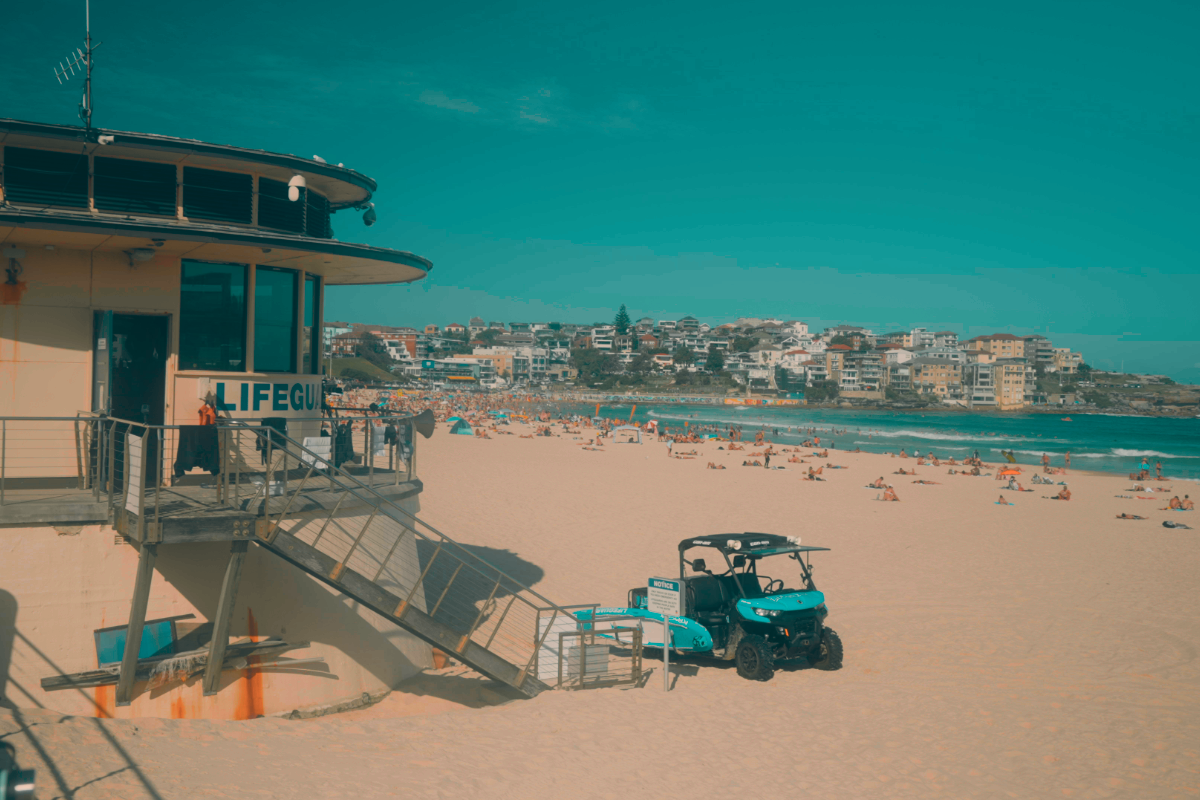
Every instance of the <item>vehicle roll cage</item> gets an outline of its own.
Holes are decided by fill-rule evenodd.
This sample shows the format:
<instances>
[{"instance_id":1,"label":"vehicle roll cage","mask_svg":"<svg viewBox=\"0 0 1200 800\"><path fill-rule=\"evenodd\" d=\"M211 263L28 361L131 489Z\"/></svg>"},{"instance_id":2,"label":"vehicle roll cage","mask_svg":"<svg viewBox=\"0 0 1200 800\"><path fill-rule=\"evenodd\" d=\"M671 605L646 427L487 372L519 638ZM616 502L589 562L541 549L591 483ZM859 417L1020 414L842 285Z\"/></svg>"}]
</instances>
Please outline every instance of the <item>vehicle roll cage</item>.
<instances>
[{"instance_id":1,"label":"vehicle roll cage","mask_svg":"<svg viewBox=\"0 0 1200 800\"><path fill-rule=\"evenodd\" d=\"M698 544L685 548L681 547L679 572L681 581L687 582L686 568L692 567L694 572L701 571L714 578L728 574L737 575L734 560L740 557L745 560L741 563L743 574L751 574L758 578L757 564L760 559L775 555L782 555L787 553L789 558L795 560L800 566L803 577L808 590L816 589L813 579L809 553L815 550L826 550L830 548L798 547L787 550L776 550L772 552L758 552L734 553L732 561L726 549L715 545L704 545ZM698 570L693 566L694 560L685 559L684 553L695 547L709 547L720 552L727 565L728 570L717 575L708 569ZM743 599L749 599L741 582L734 579L734 584Z\"/></svg>"}]
</instances>

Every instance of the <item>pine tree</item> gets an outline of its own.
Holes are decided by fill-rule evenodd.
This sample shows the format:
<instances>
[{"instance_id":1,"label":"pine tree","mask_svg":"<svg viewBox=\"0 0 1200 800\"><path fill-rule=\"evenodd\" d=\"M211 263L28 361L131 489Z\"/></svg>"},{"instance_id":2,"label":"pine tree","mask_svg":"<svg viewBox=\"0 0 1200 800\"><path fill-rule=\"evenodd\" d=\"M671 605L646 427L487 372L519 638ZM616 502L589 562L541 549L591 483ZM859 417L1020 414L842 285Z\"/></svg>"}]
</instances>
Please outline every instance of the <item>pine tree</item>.
<instances>
[{"instance_id":1,"label":"pine tree","mask_svg":"<svg viewBox=\"0 0 1200 800\"><path fill-rule=\"evenodd\" d=\"M623 335L628 332L630 325L630 318L627 311L626 306L622 304L614 319L614 324L617 335Z\"/></svg>"}]
</instances>

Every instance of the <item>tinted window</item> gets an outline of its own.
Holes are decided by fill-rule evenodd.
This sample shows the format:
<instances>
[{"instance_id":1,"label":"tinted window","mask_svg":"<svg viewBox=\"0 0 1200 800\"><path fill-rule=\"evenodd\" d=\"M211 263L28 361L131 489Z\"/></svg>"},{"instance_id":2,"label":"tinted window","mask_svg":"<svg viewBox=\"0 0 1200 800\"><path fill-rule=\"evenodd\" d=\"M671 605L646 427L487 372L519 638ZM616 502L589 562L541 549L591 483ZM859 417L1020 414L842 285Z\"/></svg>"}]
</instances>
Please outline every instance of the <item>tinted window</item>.
<instances>
[{"instance_id":1,"label":"tinted window","mask_svg":"<svg viewBox=\"0 0 1200 800\"><path fill-rule=\"evenodd\" d=\"M189 167L185 167L183 177L183 199L184 215L189 218L248 224L252 221L253 186L252 176L243 174Z\"/></svg>"},{"instance_id":2,"label":"tinted window","mask_svg":"<svg viewBox=\"0 0 1200 800\"><path fill-rule=\"evenodd\" d=\"M330 219L331 214L328 200L319 193L305 189L306 207L305 232L307 236L317 238L332 238Z\"/></svg>"},{"instance_id":3,"label":"tinted window","mask_svg":"<svg viewBox=\"0 0 1200 800\"><path fill-rule=\"evenodd\" d=\"M320 277L313 275L307 275L305 281L304 308L304 326L302 340L302 372L306 374L316 374L320 372L320 361L322 353L322 343L320 338L321 318L319 305L321 296Z\"/></svg>"},{"instance_id":4,"label":"tinted window","mask_svg":"<svg viewBox=\"0 0 1200 800\"><path fill-rule=\"evenodd\" d=\"M247 268L243 265L206 263L184 260L182 266L180 312L180 370L245 371L246 303Z\"/></svg>"},{"instance_id":5,"label":"tinted window","mask_svg":"<svg viewBox=\"0 0 1200 800\"><path fill-rule=\"evenodd\" d=\"M305 233L306 189L300 188L300 198L296 201L288 200L288 187L286 183L265 178L259 178L258 222L260 226L278 229L295 233Z\"/></svg>"},{"instance_id":6,"label":"tinted window","mask_svg":"<svg viewBox=\"0 0 1200 800\"><path fill-rule=\"evenodd\" d=\"M66 153L11 147L5 147L4 152L4 165L3 174L5 199L10 202L49 206L88 208L88 156L83 153Z\"/></svg>"},{"instance_id":7,"label":"tinted window","mask_svg":"<svg viewBox=\"0 0 1200 800\"><path fill-rule=\"evenodd\" d=\"M259 266L256 271L254 326L254 371L259 372L296 372L296 357L297 291L298 275L296 271Z\"/></svg>"},{"instance_id":8,"label":"tinted window","mask_svg":"<svg viewBox=\"0 0 1200 800\"><path fill-rule=\"evenodd\" d=\"M96 156L94 160L94 204L97 209L125 213L176 216L176 165L164 164Z\"/></svg>"}]
</instances>

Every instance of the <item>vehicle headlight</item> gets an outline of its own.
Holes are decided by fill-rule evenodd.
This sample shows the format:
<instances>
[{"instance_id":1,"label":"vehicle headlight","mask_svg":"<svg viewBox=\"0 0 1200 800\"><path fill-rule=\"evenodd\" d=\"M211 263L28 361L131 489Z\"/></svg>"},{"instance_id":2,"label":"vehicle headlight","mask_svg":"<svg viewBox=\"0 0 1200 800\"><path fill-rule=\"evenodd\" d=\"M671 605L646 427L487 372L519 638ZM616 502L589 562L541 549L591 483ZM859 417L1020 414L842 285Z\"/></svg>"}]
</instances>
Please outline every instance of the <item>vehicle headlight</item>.
<instances>
[{"instance_id":1,"label":"vehicle headlight","mask_svg":"<svg viewBox=\"0 0 1200 800\"><path fill-rule=\"evenodd\" d=\"M755 608L754 610L756 615L763 617L767 617L771 618L778 617L782 612L778 609Z\"/></svg>"}]
</instances>

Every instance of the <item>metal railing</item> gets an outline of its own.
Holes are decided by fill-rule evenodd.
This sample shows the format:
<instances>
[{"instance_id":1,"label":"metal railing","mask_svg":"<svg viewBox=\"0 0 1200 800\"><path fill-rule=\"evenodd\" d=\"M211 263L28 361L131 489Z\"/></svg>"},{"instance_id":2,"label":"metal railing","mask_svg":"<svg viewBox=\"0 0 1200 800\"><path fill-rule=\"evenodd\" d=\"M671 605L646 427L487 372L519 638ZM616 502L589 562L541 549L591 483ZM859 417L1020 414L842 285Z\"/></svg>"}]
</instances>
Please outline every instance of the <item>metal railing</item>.
<instances>
[{"instance_id":1,"label":"metal railing","mask_svg":"<svg viewBox=\"0 0 1200 800\"><path fill-rule=\"evenodd\" d=\"M280 446L308 466L297 487L280 496L267 498L264 506L265 532L259 536L270 546L280 534L308 546L325 556L331 568L320 577L338 583L351 571L398 601L389 616L402 623L413 608L456 634L451 653L464 654L470 643L489 651L521 670L518 686L529 673L551 627L539 630L539 609L570 620L577 627L580 621L567 609L552 602L420 518L361 479L329 463L318 454L291 439L250 429L257 437L281 438ZM340 498L331 510L293 518L295 499L313 479L334 486ZM347 496L358 500L356 510L338 512Z\"/></svg>"},{"instance_id":2,"label":"metal railing","mask_svg":"<svg viewBox=\"0 0 1200 800\"><path fill-rule=\"evenodd\" d=\"M0 506L83 499L89 492L93 503L104 503L114 512L127 504L129 493L126 476L130 469L140 475L144 501L157 522L164 516L249 501L257 492L244 489L288 481L289 472L304 466L272 443L266 453L254 451L258 438L248 433L247 423L258 424L261 420L218 420L215 426L155 425L83 412L75 417L0 417ZM374 486L412 481L415 477L417 437L413 418L384 413L372 416L288 418L288 428L318 432L324 427L339 444L336 463L363 473ZM182 447L193 445L205 437L211 450L203 459L213 480L207 481L193 473L201 463L180 460ZM145 446L132 462L128 447L131 437Z\"/></svg>"}]
</instances>

